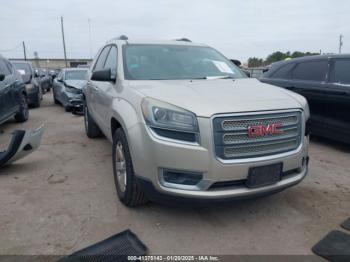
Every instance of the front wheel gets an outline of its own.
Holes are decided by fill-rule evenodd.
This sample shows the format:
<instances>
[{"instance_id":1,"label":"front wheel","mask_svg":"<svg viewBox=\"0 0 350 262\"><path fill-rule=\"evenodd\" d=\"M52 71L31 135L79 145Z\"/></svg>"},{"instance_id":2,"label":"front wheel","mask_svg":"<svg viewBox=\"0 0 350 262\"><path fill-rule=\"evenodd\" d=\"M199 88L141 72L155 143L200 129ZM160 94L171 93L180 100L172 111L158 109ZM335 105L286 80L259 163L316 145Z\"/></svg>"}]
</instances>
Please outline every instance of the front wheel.
<instances>
[{"instance_id":1,"label":"front wheel","mask_svg":"<svg viewBox=\"0 0 350 262\"><path fill-rule=\"evenodd\" d=\"M29 116L29 110L26 96L22 93L20 95L20 108L19 112L15 115L15 120L18 122L24 122L28 120Z\"/></svg>"},{"instance_id":2,"label":"front wheel","mask_svg":"<svg viewBox=\"0 0 350 262\"><path fill-rule=\"evenodd\" d=\"M146 197L139 186L136 180L134 173L132 161L126 136L123 130L120 128L115 131L113 138L113 146L112 150L113 160L113 170L114 178L117 194L121 202L125 205L131 207L143 204L148 201Z\"/></svg>"}]
</instances>

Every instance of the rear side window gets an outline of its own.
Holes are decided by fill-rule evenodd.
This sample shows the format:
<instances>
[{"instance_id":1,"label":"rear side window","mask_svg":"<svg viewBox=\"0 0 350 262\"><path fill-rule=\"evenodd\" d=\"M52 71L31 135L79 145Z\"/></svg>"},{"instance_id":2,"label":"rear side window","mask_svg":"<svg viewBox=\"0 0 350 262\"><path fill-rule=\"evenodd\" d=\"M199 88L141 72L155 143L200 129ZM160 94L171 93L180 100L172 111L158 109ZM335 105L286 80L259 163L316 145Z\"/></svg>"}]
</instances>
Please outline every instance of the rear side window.
<instances>
[{"instance_id":1,"label":"rear side window","mask_svg":"<svg viewBox=\"0 0 350 262\"><path fill-rule=\"evenodd\" d=\"M339 83L350 84L350 60L336 60L334 66L334 82Z\"/></svg>"},{"instance_id":2,"label":"rear side window","mask_svg":"<svg viewBox=\"0 0 350 262\"><path fill-rule=\"evenodd\" d=\"M0 74L4 74L6 76L11 74L11 72L9 68L3 59L0 59Z\"/></svg>"},{"instance_id":3,"label":"rear side window","mask_svg":"<svg viewBox=\"0 0 350 262\"><path fill-rule=\"evenodd\" d=\"M104 66L106 59L107 56L110 48L110 46L108 46L104 48L100 54L98 59L95 65L94 70L102 70Z\"/></svg>"},{"instance_id":4,"label":"rear side window","mask_svg":"<svg viewBox=\"0 0 350 262\"><path fill-rule=\"evenodd\" d=\"M294 63L290 63L283 66L282 66L278 69L272 74L272 78L287 79L289 79L291 74L291 70L292 70L295 64Z\"/></svg>"},{"instance_id":5,"label":"rear side window","mask_svg":"<svg viewBox=\"0 0 350 262\"><path fill-rule=\"evenodd\" d=\"M293 79L311 81L325 81L328 70L328 61L312 61L308 62L305 62L297 64L297 65L293 71L292 76L293 74Z\"/></svg>"}]
</instances>

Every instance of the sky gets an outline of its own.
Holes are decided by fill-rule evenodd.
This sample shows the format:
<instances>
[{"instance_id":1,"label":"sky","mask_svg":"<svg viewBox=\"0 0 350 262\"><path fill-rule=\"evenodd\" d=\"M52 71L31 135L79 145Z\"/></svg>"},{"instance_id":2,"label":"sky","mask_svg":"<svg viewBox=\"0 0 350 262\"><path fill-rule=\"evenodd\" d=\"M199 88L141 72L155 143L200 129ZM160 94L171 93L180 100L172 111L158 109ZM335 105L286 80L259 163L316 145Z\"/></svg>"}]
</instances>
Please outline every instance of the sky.
<instances>
[{"instance_id":1,"label":"sky","mask_svg":"<svg viewBox=\"0 0 350 262\"><path fill-rule=\"evenodd\" d=\"M0 16L0 54L9 58L23 58L22 40L25 41L28 57L33 57L36 50L40 58L63 58L63 49L60 22L60 16L64 17L65 36L68 58L88 58L93 57L100 47L109 39L124 34L131 39L148 39L165 40L186 37L193 41L207 44L217 49L229 58L239 59L244 62L250 57L265 58L274 51L304 51L330 53L337 53L340 33L344 36L343 53L350 53L350 0L206 0L101 0L95 1L73 0L0 0L1 7ZM91 27L91 34L89 34L89 19Z\"/></svg>"}]
</instances>

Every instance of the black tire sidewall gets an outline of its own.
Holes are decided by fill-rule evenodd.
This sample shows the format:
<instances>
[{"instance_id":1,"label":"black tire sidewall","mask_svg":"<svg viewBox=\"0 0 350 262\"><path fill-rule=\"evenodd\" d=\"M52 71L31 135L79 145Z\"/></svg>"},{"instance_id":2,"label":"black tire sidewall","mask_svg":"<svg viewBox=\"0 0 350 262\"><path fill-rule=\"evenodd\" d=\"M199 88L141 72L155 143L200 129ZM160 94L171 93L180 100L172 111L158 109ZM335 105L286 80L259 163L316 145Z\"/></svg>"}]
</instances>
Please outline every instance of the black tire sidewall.
<instances>
[{"instance_id":1,"label":"black tire sidewall","mask_svg":"<svg viewBox=\"0 0 350 262\"><path fill-rule=\"evenodd\" d=\"M25 95L24 94L20 94L20 101L21 99L20 105L20 109L18 113L15 118L16 118L16 120L20 122L24 122L24 121L28 120L29 116L29 109L27 99ZM26 105L24 108L23 105L23 101Z\"/></svg>"},{"instance_id":2,"label":"black tire sidewall","mask_svg":"<svg viewBox=\"0 0 350 262\"><path fill-rule=\"evenodd\" d=\"M115 131L115 132L113 136L112 157L113 172L116 190L119 198L123 203L128 204L131 198L132 190L132 185L134 182L134 172L131 158L128 143L124 131L120 128ZM121 191L118 185L117 173L116 170L116 163L115 159L116 155L116 146L118 142L122 142L121 143L123 147L126 167L126 187L124 192Z\"/></svg>"}]
</instances>

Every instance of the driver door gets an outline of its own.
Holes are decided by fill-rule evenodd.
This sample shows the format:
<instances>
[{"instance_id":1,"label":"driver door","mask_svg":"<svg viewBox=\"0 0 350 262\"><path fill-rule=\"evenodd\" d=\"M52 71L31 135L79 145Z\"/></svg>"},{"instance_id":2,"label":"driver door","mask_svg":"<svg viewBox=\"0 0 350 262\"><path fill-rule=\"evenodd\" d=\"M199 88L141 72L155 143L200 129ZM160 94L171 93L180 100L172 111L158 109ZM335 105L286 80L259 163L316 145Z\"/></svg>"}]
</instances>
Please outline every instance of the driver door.
<instances>
[{"instance_id":1,"label":"driver door","mask_svg":"<svg viewBox=\"0 0 350 262\"><path fill-rule=\"evenodd\" d=\"M91 74L87 84L86 93L87 99L87 103L89 111L95 121L100 127L104 127L102 112L99 112L99 108L98 103L100 103L99 98L99 94L102 89L103 82L91 80ZM111 46L107 45L101 52L96 62L92 71L103 70L106 60L108 54Z\"/></svg>"}]
</instances>

